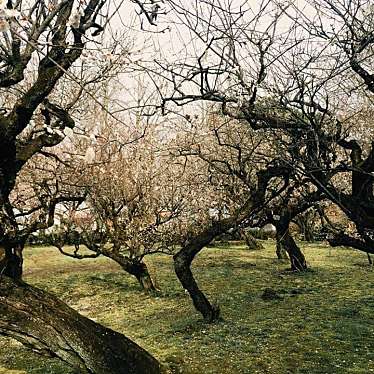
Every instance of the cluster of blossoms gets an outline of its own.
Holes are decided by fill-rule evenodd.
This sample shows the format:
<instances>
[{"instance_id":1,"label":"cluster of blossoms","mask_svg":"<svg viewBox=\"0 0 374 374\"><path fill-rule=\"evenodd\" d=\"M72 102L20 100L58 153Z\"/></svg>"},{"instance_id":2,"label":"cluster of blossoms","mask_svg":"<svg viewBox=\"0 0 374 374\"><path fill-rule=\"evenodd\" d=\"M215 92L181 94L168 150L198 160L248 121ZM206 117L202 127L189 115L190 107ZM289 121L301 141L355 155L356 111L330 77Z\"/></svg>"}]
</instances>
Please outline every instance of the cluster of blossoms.
<instances>
[{"instance_id":1,"label":"cluster of blossoms","mask_svg":"<svg viewBox=\"0 0 374 374\"><path fill-rule=\"evenodd\" d=\"M0 0L0 32L5 32L9 30L10 28L10 23L12 18L17 18L20 14L18 10L12 9L7 8L6 3L4 0Z\"/></svg>"}]
</instances>

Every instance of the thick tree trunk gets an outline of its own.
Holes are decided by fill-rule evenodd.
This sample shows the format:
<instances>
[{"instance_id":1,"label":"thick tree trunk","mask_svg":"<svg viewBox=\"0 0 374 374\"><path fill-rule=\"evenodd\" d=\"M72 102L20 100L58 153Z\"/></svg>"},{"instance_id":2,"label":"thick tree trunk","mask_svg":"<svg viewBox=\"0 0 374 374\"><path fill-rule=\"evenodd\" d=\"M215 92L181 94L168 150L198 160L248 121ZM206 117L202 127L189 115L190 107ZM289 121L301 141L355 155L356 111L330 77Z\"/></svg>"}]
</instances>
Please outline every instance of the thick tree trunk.
<instances>
[{"instance_id":1,"label":"thick tree trunk","mask_svg":"<svg viewBox=\"0 0 374 374\"><path fill-rule=\"evenodd\" d=\"M135 276L143 290L148 291L157 291L157 287L156 287L152 278L149 273L147 265L142 261L137 260L139 259L131 259L128 257L123 255L117 251L107 250L109 251L103 251L103 255L110 258L119 264L124 271L134 276Z\"/></svg>"},{"instance_id":2,"label":"thick tree trunk","mask_svg":"<svg viewBox=\"0 0 374 374\"><path fill-rule=\"evenodd\" d=\"M15 280L21 280L22 278L23 254L22 256L23 246L19 245L13 247L13 248L9 246L0 248L0 274L7 276Z\"/></svg>"},{"instance_id":3,"label":"thick tree trunk","mask_svg":"<svg viewBox=\"0 0 374 374\"><path fill-rule=\"evenodd\" d=\"M2 276L0 280L0 335L13 337L28 347L40 353L57 357L78 369L81 373L108 374L146 374L157 374L163 370L157 360L147 352L123 335L99 324L79 314L54 296L24 283L16 282L9 278Z\"/></svg>"},{"instance_id":4,"label":"thick tree trunk","mask_svg":"<svg viewBox=\"0 0 374 374\"><path fill-rule=\"evenodd\" d=\"M211 323L219 319L220 311L218 305L212 305L204 294L199 288L193 276L191 269L191 264L195 257L203 248L209 244L218 236L226 232L236 226L239 221L236 217L231 217L218 222L214 221L208 226L207 226L198 233L192 236L184 242L180 251L173 256L174 262L174 268L177 276L183 287L189 294L197 311L201 313L206 322Z\"/></svg>"},{"instance_id":5,"label":"thick tree trunk","mask_svg":"<svg viewBox=\"0 0 374 374\"><path fill-rule=\"evenodd\" d=\"M183 247L174 257L174 266L176 274L181 283L185 290L187 290L190 296L197 311L201 313L203 317L206 322L211 323L215 321L219 318L219 307L211 304L207 298L204 294L199 288L194 278L190 267L193 259L184 252Z\"/></svg>"},{"instance_id":6,"label":"thick tree trunk","mask_svg":"<svg viewBox=\"0 0 374 374\"><path fill-rule=\"evenodd\" d=\"M152 278L149 273L147 265L143 262L134 262L131 266L129 270L129 273L134 275L137 279L143 290L148 291L156 291L157 289Z\"/></svg>"},{"instance_id":7,"label":"thick tree trunk","mask_svg":"<svg viewBox=\"0 0 374 374\"><path fill-rule=\"evenodd\" d=\"M2 274L10 277L16 280L21 280L22 276L22 270L23 260L22 253L25 241L18 238L18 226L14 215L14 211L9 201L9 195L15 183L16 171L14 168L15 147L13 153L11 148L0 149L0 156L5 157L0 159L0 243L0 275ZM0 147L10 147L8 143L2 144L1 139L0 140Z\"/></svg>"},{"instance_id":8,"label":"thick tree trunk","mask_svg":"<svg viewBox=\"0 0 374 374\"><path fill-rule=\"evenodd\" d=\"M307 268L307 264L304 255L300 249L297 245L289 231L288 226L287 228L279 229L279 231L277 227L277 240L280 244L287 252L291 265L291 270L296 271L305 271Z\"/></svg>"}]
</instances>

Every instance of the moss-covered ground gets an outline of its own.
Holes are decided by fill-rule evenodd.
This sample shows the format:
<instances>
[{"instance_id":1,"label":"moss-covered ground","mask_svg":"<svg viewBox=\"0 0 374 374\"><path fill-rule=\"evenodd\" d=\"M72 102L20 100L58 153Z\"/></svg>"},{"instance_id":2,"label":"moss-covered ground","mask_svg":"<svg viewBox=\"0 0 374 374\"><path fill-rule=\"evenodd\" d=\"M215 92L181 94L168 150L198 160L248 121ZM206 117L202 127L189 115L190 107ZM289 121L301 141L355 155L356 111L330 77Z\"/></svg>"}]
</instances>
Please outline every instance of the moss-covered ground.
<instances>
[{"instance_id":1,"label":"moss-covered ground","mask_svg":"<svg viewBox=\"0 0 374 374\"><path fill-rule=\"evenodd\" d=\"M278 262L274 255L274 243L267 241L263 251L247 251L244 246L205 249L194 261L193 271L202 288L212 301L220 304L223 321L206 326L193 308L191 301L178 282L172 268L171 258L160 255L149 257L146 261L161 290L160 294L150 295L141 292L135 279L125 273L113 262L104 258L80 261L64 257L51 248L31 248L26 251L25 281L54 293L83 314L130 337L160 360L174 373L229 374L243 373L282 374L374 374L374 269L368 265L365 254L342 248L331 249L321 244L301 244L311 269L302 275L285 271L287 264ZM69 374L75 372L57 359L45 358L27 350L13 340L0 337L0 373ZM266 301L261 297L266 287L274 290L278 297Z\"/></svg>"}]
</instances>

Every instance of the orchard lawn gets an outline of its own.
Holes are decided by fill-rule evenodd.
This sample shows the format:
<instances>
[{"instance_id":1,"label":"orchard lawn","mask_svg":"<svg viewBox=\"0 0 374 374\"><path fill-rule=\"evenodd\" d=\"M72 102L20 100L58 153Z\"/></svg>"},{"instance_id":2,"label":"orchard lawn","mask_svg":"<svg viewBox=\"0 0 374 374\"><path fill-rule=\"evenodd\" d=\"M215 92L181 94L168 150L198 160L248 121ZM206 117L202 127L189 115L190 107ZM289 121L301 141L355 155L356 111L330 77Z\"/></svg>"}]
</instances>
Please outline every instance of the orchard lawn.
<instances>
[{"instance_id":1,"label":"orchard lawn","mask_svg":"<svg viewBox=\"0 0 374 374\"><path fill-rule=\"evenodd\" d=\"M249 251L239 245L223 248L210 248L203 250L194 263L193 271L201 286L211 300L219 303L223 320L214 325L205 325L193 308L191 301L178 282L172 268L171 258L161 255L145 258L161 290L159 294L148 295L140 291L135 279L125 273L113 262L104 258L93 260L76 260L65 257L52 248L34 248L26 250L25 281L54 293L83 314L127 335L153 354L173 373L219 374L254 373L284 374L288 373L313 374L374 374L374 268L369 266L365 254L344 248L331 249L321 244L301 244L311 269L303 274L295 274L285 271L288 265L274 259L274 242L266 241L265 250ZM56 359L42 357L25 349L16 341L0 337L0 373L67 374L75 372Z\"/></svg>"}]
</instances>

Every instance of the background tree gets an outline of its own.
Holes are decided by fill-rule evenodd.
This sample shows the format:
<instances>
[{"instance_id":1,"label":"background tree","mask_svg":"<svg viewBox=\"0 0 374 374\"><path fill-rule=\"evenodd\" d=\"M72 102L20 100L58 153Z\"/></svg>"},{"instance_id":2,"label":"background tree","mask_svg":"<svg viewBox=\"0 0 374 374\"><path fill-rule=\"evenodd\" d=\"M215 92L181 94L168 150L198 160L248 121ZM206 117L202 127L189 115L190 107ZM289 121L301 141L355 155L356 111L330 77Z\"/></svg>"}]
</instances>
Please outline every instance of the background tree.
<instances>
[{"instance_id":1,"label":"background tree","mask_svg":"<svg viewBox=\"0 0 374 374\"><path fill-rule=\"evenodd\" d=\"M180 42L189 52L185 60L165 57L154 74L162 77L170 84L161 91L162 110L166 112L179 106L202 100L221 103L222 112L257 131L265 131L278 140L273 144L280 158L308 179L329 199L340 207L356 226L356 236L347 235L343 232L335 236L334 242L373 252L371 215L373 196L372 161L372 144L366 145L351 131L349 123L352 115L347 109L352 108L372 97L372 75L370 71L373 39L372 8L369 1L351 1L337 4L331 1L308 1L306 7L299 8L293 3L281 5L275 2L261 2L255 5L247 4L233 4L223 7L214 2L208 1L198 7L183 7L179 1L168 1L174 16L191 34ZM351 181L350 191L342 191L339 186L339 181L347 173ZM363 85L368 92L362 90Z\"/></svg>"},{"instance_id":2,"label":"background tree","mask_svg":"<svg viewBox=\"0 0 374 374\"><path fill-rule=\"evenodd\" d=\"M87 77L83 72L82 56L85 50L97 51L101 54L107 41L101 34L106 24L118 9L112 10L106 1L91 0L85 3L71 0L67 0L59 3L42 1L30 2L1 2L0 73L1 104L0 125L0 288L1 303L0 334L15 337L27 346L42 352L55 355L86 372L160 372L160 366L153 357L123 336L84 318L47 293L35 289L21 282L22 270L22 250L28 235L35 229L51 226L56 206L67 198L60 194L48 201L36 206L34 211L22 211L20 215L26 217L38 211L42 218L38 224L25 227L26 218L17 217L18 213L12 204L12 194L19 174L31 158L60 143L71 130L77 127L72 115L73 110L83 92L88 93L88 85L103 77L100 66L95 65L92 73L98 73L99 78ZM124 50L118 50L112 45L111 53L122 56ZM104 72L111 70L103 63ZM65 87L69 83L71 90Z\"/></svg>"},{"instance_id":3,"label":"background tree","mask_svg":"<svg viewBox=\"0 0 374 374\"><path fill-rule=\"evenodd\" d=\"M218 306L211 304L198 286L191 271L191 265L196 255L215 238L227 232L239 230L249 225L261 209L286 188L289 170L286 166L270 153L265 153L269 140L249 128L243 129L239 123L228 118L213 113L202 119L196 118L190 121L178 136L173 145L172 151L177 160L184 160L182 163L184 170L192 170L187 174L188 180L192 180L191 174L198 178L194 183L203 189L195 209L187 212L186 222L190 222L181 236L181 248L174 256L174 264L176 273L183 286L189 293L197 310L201 312L206 322L214 322L219 316ZM188 201L193 202L195 198L191 197ZM194 191L196 195L196 186Z\"/></svg>"},{"instance_id":4,"label":"background tree","mask_svg":"<svg viewBox=\"0 0 374 374\"><path fill-rule=\"evenodd\" d=\"M298 215L294 220L294 223L298 226L302 240L309 242L315 242L315 234L317 230L318 213L317 208L313 207L303 213Z\"/></svg>"},{"instance_id":5,"label":"background tree","mask_svg":"<svg viewBox=\"0 0 374 374\"><path fill-rule=\"evenodd\" d=\"M54 245L64 254L78 259L91 258L102 255L115 261L127 272L136 277L142 288L146 290L157 290L143 259L147 255L157 253L172 254L175 243L172 239L174 235L170 230L162 227L167 226L180 215L185 201L183 187L177 184L173 176L171 161L162 150L162 141L156 128L149 130L145 136L124 147L124 141L116 132L116 128L111 126L110 131L104 129L98 133L96 144L89 146L84 153L89 156L92 152L92 159L82 168L81 160L69 160L67 173L60 172L54 174L59 178L64 177L63 183L70 185L74 184L76 189L86 191L84 205L65 205L66 209L59 226L46 238L48 242ZM63 248L70 243L74 241L74 251L70 252ZM82 247L92 252L91 254L81 252Z\"/></svg>"}]
</instances>

